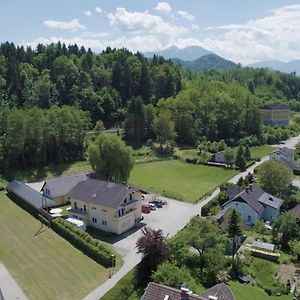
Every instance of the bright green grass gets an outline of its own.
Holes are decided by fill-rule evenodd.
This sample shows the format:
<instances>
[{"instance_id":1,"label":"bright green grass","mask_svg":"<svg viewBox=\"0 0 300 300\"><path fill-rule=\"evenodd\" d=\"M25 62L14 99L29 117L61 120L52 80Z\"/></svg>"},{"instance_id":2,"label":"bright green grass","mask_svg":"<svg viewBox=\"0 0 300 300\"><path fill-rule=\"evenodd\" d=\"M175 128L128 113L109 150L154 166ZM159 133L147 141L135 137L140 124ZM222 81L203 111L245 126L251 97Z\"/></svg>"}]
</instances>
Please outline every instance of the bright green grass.
<instances>
[{"instance_id":1,"label":"bright green grass","mask_svg":"<svg viewBox=\"0 0 300 300\"><path fill-rule=\"evenodd\" d=\"M176 160L171 160L169 161L165 161L148 163L135 165L132 171L129 179L129 183L144 190L161 194L181 200L194 203L203 197L207 193L211 191L225 181L233 176L237 173L235 170L225 169L217 167L191 164L183 163Z\"/></svg>"},{"instance_id":2,"label":"bright green grass","mask_svg":"<svg viewBox=\"0 0 300 300\"><path fill-rule=\"evenodd\" d=\"M249 285L240 284L239 282L235 282L231 281L229 285L237 300L291 300L293 296L289 295L277 296L269 296L261 289L260 288ZM265 274L265 276L270 276L267 274Z\"/></svg>"},{"instance_id":3,"label":"bright green grass","mask_svg":"<svg viewBox=\"0 0 300 300\"><path fill-rule=\"evenodd\" d=\"M43 231L36 235L40 227L40 222L13 202L2 192L0 192L0 260L6 267L21 287L29 299L81 299L108 278L109 271L89 258L51 230L44 226Z\"/></svg>"},{"instance_id":4,"label":"bright green grass","mask_svg":"<svg viewBox=\"0 0 300 300\"><path fill-rule=\"evenodd\" d=\"M263 145L261 146L251 147L250 149L251 157L254 158L261 158L276 150L276 148L269 145Z\"/></svg>"}]
</instances>

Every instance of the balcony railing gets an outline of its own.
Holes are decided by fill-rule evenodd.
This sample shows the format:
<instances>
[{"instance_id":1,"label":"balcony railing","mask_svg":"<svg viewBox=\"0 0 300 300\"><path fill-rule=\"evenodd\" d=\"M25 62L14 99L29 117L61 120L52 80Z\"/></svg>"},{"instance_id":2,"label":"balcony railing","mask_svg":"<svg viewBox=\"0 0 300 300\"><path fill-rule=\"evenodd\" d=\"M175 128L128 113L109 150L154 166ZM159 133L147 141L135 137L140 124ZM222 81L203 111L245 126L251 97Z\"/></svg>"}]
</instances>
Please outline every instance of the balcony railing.
<instances>
[{"instance_id":1,"label":"balcony railing","mask_svg":"<svg viewBox=\"0 0 300 300\"><path fill-rule=\"evenodd\" d=\"M85 209L79 208L76 209L72 208L67 212L72 213L73 213L81 215L86 215L89 213L86 211L83 210Z\"/></svg>"},{"instance_id":2,"label":"balcony railing","mask_svg":"<svg viewBox=\"0 0 300 300\"><path fill-rule=\"evenodd\" d=\"M121 219L127 217L138 209L134 208L131 208L130 210L126 211L124 215L120 216L114 216L115 219Z\"/></svg>"}]
</instances>

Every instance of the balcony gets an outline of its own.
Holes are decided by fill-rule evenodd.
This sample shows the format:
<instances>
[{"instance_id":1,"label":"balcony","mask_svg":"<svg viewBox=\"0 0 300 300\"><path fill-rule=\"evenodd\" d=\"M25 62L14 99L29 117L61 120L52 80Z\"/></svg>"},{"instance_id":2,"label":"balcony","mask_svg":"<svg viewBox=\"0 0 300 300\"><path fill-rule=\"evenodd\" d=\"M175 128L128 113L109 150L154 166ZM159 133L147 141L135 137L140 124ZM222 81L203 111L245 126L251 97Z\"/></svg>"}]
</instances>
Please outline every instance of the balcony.
<instances>
[{"instance_id":1,"label":"balcony","mask_svg":"<svg viewBox=\"0 0 300 300\"><path fill-rule=\"evenodd\" d=\"M120 216L114 216L114 219L120 220L124 218L124 219L128 217L128 216L133 214L137 209L136 208L133 208L129 209L129 210L125 212L125 214L119 217Z\"/></svg>"},{"instance_id":2,"label":"balcony","mask_svg":"<svg viewBox=\"0 0 300 300\"><path fill-rule=\"evenodd\" d=\"M83 208L76 208L78 209L70 208L72 209L68 210L69 215L71 213L79 215L83 215L84 216L88 214L88 212L83 210Z\"/></svg>"}]
</instances>

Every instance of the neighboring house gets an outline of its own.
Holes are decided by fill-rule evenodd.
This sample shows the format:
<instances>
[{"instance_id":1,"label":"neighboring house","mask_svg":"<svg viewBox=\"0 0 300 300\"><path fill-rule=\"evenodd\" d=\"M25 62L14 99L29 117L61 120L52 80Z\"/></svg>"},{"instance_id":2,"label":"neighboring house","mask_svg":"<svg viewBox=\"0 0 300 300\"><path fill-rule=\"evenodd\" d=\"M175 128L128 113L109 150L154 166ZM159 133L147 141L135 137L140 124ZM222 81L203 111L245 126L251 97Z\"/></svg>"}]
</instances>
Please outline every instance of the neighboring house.
<instances>
[{"instance_id":1,"label":"neighboring house","mask_svg":"<svg viewBox=\"0 0 300 300\"><path fill-rule=\"evenodd\" d=\"M141 200L142 202L141 192L135 189L122 184L118 184L97 179L89 178L79 183L71 189L67 196L71 204L71 208L68 212L69 217L84 221L86 225L108 232L119 234L121 234L135 226L141 219Z\"/></svg>"},{"instance_id":2,"label":"neighboring house","mask_svg":"<svg viewBox=\"0 0 300 300\"><path fill-rule=\"evenodd\" d=\"M262 107L262 116L263 122L265 125L269 125L273 126L278 125L288 125L289 123L290 113L290 109L289 105L283 104L267 104Z\"/></svg>"},{"instance_id":3,"label":"neighboring house","mask_svg":"<svg viewBox=\"0 0 300 300\"><path fill-rule=\"evenodd\" d=\"M56 205L60 205L65 204L68 200L66 196L72 188L78 184L80 182L84 181L88 178L88 174L80 174L78 175L74 175L55 178L49 179L46 180L43 185L41 191L44 196L54 201L55 201Z\"/></svg>"},{"instance_id":4,"label":"neighboring house","mask_svg":"<svg viewBox=\"0 0 300 300\"><path fill-rule=\"evenodd\" d=\"M240 213L242 221L247 225L252 225L256 223L256 221L263 219L263 220L271 222L277 217L280 211L280 208L283 202L282 200L272 195L267 193L255 184L250 184L247 188L243 188L238 186L228 186L227 191L228 200L223 206L225 211L231 208L235 210Z\"/></svg>"},{"instance_id":5,"label":"neighboring house","mask_svg":"<svg viewBox=\"0 0 300 300\"><path fill-rule=\"evenodd\" d=\"M231 162L226 161L225 157L224 156L225 150L221 151L220 151L214 154L213 153L212 160L213 161L217 163L229 164ZM235 161L236 155L236 151L233 152L234 156L233 161Z\"/></svg>"},{"instance_id":6,"label":"neighboring house","mask_svg":"<svg viewBox=\"0 0 300 300\"><path fill-rule=\"evenodd\" d=\"M281 162L290 169L293 170L300 170L300 163L298 163L294 161L295 157L295 150L290 148L284 147L282 147L273 152L269 154L269 158L272 159L277 160Z\"/></svg>"},{"instance_id":7,"label":"neighboring house","mask_svg":"<svg viewBox=\"0 0 300 300\"><path fill-rule=\"evenodd\" d=\"M192 293L191 291L184 286L182 286L180 290L167 286L150 282L145 290L141 300L216 300L214 299L221 300L236 300L236 299L230 288L226 284L222 283L218 284L212 287L207 290L200 296Z\"/></svg>"},{"instance_id":8,"label":"neighboring house","mask_svg":"<svg viewBox=\"0 0 300 300\"><path fill-rule=\"evenodd\" d=\"M300 204L298 204L298 205L294 207L294 208L290 210L290 214L291 212L299 221L300 223Z\"/></svg>"}]
</instances>

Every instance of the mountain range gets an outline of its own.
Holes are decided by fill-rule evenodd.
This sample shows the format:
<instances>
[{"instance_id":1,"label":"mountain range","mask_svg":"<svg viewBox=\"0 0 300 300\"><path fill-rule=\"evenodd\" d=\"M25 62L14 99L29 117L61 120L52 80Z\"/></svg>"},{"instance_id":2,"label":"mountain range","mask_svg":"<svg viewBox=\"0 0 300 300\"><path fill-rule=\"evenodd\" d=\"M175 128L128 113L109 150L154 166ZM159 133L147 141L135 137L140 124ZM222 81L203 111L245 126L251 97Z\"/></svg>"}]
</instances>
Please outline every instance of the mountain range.
<instances>
[{"instance_id":1,"label":"mountain range","mask_svg":"<svg viewBox=\"0 0 300 300\"><path fill-rule=\"evenodd\" d=\"M284 62L277 60L271 60L267 61L262 61L252 64L248 65L248 67L261 68L266 68L271 69L277 71L289 73L294 72L298 75L300 74L300 60L295 60L288 62Z\"/></svg>"},{"instance_id":2,"label":"mountain range","mask_svg":"<svg viewBox=\"0 0 300 300\"><path fill-rule=\"evenodd\" d=\"M171 59L174 63L195 71L200 71L206 68L214 69L220 71L227 69L236 67L238 65L236 63L225 59L206 49L202 47L198 46L192 46L186 47L181 49L175 46L172 46L161 51L155 52L148 52L144 53L145 57L149 57L150 59L154 55L161 56L167 59ZM284 62L277 60L262 61L255 63L247 65L247 67L260 68L267 68L273 70L287 73L296 72L297 75L300 75L300 59L288 62Z\"/></svg>"},{"instance_id":3,"label":"mountain range","mask_svg":"<svg viewBox=\"0 0 300 300\"><path fill-rule=\"evenodd\" d=\"M143 54L147 57L152 57L155 55L162 56L167 59L171 59L174 63L195 71L200 71L206 68L215 69L221 71L230 68L236 67L236 64L233 62L225 59L217 55L210 51L198 46L190 46L182 49L172 46L160 52L148 52Z\"/></svg>"},{"instance_id":4,"label":"mountain range","mask_svg":"<svg viewBox=\"0 0 300 300\"><path fill-rule=\"evenodd\" d=\"M144 53L144 57L152 58L154 54L155 55L161 56L167 59L171 59L176 58L185 61L192 61L201 57L204 55L210 54L211 52L199 46L191 46L181 49L175 46L171 46L171 47L165 49L161 51L155 52L148 52Z\"/></svg>"}]
</instances>

